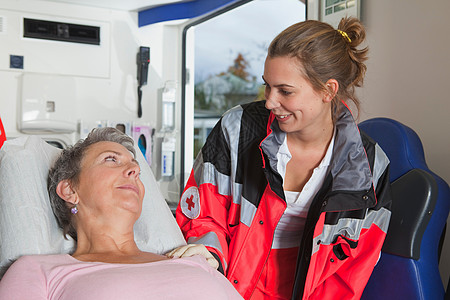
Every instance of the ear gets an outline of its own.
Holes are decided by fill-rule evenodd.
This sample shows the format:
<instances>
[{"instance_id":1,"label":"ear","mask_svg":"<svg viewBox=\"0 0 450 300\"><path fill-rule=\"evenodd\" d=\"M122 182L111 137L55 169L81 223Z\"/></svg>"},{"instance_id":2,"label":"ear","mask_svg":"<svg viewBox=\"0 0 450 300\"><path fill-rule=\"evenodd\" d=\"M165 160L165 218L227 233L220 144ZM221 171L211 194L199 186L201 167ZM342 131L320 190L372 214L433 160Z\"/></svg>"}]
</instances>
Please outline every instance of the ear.
<instances>
[{"instance_id":1,"label":"ear","mask_svg":"<svg viewBox=\"0 0 450 300\"><path fill-rule=\"evenodd\" d=\"M339 89L339 84L337 80L333 79L329 79L326 83L327 92L324 93L324 96L323 101L326 102L331 102L337 93Z\"/></svg>"},{"instance_id":2,"label":"ear","mask_svg":"<svg viewBox=\"0 0 450 300\"><path fill-rule=\"evenodd\" d=\"M76 192L72 187L71 183L67 179L59 182L56 188L56 192L60 198L61 198L67 202L74 204L76 204L80 201L78 201L78 196Z\"/></svg>"}]
</instances>

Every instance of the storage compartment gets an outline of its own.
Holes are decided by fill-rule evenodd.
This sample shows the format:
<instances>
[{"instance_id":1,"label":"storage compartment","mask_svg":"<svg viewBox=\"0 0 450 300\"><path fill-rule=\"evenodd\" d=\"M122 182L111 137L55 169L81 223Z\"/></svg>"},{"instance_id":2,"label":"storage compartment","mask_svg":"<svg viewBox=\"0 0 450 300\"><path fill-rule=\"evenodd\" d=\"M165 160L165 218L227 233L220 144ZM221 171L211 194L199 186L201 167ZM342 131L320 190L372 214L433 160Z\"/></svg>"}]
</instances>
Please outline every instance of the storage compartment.
<instances>
[{"instance_id":1,"label":"storage compartment","mask_svg":"<svg viewBox=\"0 0 450 300\"><path fill-rule=\"evenodd\" d=\"M111 53L111 24L107 20L108 15L106 11L104 15L100 14L97 20L85 19L73 17L65 17L50 15L43 15L27 12L0 9L0 15L3 21L3 33L0 33L0 58L0 70L11 71L21 71L29 73L40 73L97 78L110 78ZM23 62L20 68L10 64L10 56L21 57Z\"/></svg>"},{"instance_id":2,"label":"storage compartment","mask_svg":"<svg viewBox=\"0 0 450 300\"><path fill-rule=\"evenodd\" d=\"M22 90L19 125L19 130L25 133L30 133L34 134L41 133L71 133L77 131L76 108L76 88L75 81L72 77L66 76L35 74L24 74L22 78Z\"/></svg>"}]
</instances>

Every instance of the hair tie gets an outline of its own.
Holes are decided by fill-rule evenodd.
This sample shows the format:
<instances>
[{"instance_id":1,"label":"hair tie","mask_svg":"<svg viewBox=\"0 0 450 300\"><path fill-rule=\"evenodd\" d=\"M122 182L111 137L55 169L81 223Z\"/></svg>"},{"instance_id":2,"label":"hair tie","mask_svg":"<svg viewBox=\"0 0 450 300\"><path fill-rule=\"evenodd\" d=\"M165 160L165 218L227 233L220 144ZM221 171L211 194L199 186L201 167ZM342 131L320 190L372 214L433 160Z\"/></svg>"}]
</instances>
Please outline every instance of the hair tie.
<instances>
[{"instance_id":1,"label":"hair tie","mask_svg":"<svg viewBox=\"0 0 450 300\"><path fill-rule=\"evenodd\" d=\"M342 31L338 29L337 30L350 44L351 42L351 40L346 32Z\"/></svg>"}]
</instances>

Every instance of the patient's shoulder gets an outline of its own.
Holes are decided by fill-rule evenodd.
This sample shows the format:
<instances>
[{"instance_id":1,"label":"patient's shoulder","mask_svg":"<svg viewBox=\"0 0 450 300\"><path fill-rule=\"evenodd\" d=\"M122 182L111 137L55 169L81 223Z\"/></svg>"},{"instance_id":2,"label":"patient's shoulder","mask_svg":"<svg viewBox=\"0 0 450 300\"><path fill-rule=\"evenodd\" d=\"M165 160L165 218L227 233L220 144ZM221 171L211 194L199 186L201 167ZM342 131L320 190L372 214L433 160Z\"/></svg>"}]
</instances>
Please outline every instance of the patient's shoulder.
<instances>
[{"instance_id":1,"label":"patient's shoulder","mask_svg":"<svg viewBox=\"0 0 450 300\"><path fill-rule=\"evenodd\" d=\"M15 276L23 274L33 274L42 278L46 277L46 274L56 267L62 266L69 265L74 263L73 259L70 255L66 254L59 254L55 255L24 255L19 258L9 266L6 272L2 278L2 280L6 277L11 276Z\"/></svg>"},{"instance_id":2,"label":"patient's shoulder","mask_svg":"<svg viewBox=\"0 0 450 300\"><path fill-rule=\"evenodd\" d=\"M15 265L25 265L29 265L27 266L34 265L58 265L67 264L71 262L71 256L67 254L55 254L53 255L26 255L22 256L16 260L17 261L13 263L13 267Z\"/></svg>"},{"instance_id":3,"label":"patient's shoulder","mask_svg":"<svg viewBox=\"0 0 450 300\"><path fill-rule=\"evenodd\" d=\"M17 261L29 261L27 262L36 261L66 261L70 260L70 258L71 256L67 254L50 254L46 255L24 255L20 257Z\"/></svg>"},{"instance_id":4,"label":"patient's shoulder","mask_svg":"<svg viewBox=\"0 0 450 300\"><path fill-rule=\"evenodd\" d=\"M36 279L42 276L42 270L41 255L25 255L20 257L9 266L1 280L2 283L9 282L13 282L19 278L25 280L31 280L28 277L32 274L32 279Z\"/></svg>"}]
</instances>

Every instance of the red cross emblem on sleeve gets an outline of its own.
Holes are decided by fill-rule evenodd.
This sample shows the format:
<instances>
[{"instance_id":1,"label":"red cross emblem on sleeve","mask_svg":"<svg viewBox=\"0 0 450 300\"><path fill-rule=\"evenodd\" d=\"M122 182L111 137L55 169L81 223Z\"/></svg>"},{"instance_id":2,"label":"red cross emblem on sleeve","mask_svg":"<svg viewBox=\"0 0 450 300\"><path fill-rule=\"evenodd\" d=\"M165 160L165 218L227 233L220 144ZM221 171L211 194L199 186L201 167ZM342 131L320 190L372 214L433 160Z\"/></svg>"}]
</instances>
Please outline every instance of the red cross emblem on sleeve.
<instances>
[{"instance_id":1,"label":"red cross emblem on sleeve","mask_svg":"<svg viewBox=\"0 0 450 300\"><path fill-rule=\"evenodd\" d=\"M199 195L198 188L194 186L193 186L185 190L181 198L180 202L181 210L185 216L186 216L191 219L195 219L199 216L200 212L200 199Z\"/></svg>"},{"instance_id":2,"label":"red cross emblem on sleeve","mask_svg":"<svg viewBox=\"0 0 450 300\"><path fill-rule=\"evenodd\" d=\"M190 210L195 207L195 204L192 199L193 199L194 196L192 194L186 201L186 202L188 206L188 210Z\"/></svg>"}]
</instances>

